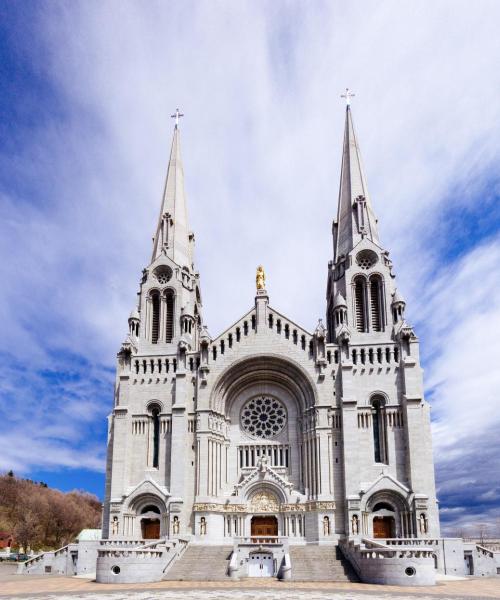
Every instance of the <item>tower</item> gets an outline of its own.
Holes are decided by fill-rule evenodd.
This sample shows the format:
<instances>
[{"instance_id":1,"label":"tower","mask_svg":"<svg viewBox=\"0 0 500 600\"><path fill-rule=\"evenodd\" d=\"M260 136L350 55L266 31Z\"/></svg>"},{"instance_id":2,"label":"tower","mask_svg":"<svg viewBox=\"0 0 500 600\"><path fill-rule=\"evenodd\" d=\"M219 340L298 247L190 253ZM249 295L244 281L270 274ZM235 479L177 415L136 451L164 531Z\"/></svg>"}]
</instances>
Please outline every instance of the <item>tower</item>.
<instances>
[{"instance_id":1,"label":"tower","mask_svg":"<svg viewBox=\"0 0 500 600\"><path fill-rule=\"evenodd\" d=\"M344 481L346 533L355 529L366 535L375 535L380 528L380 537L412 537L426 534L439 535L439 526L435 492L429 409L423 395L422 371L419 361L419 344L413 329L405 320L405 303L396 287L396 281L388 251L381 245L377 221L368 191L352 117L352 112L348 101L346 111L337 217L333 222L333 259L328 266L327 301L328 341L338 352L340 365L336 380L336 391L343 424Z\"/></svg>"},{"instance_id":2,"label":"tower","mask_svg":"<svg viewBox=\"0 0 500 600\"><path fill-rule=\"evenodd\" d=\"M103 526L105 535L149 537L168 536L174 512L181 513L186 493L186 477L194 460L191 444L186 433L194 421L187 416L194 411L195 388L190 375L198 366L198 351L202 320L202 305L199 274L194 267L194 234L189 230L180 143L179 115L177 111L167 172L158 221L154 235L151 262L143 269L136 305L128 318L129 332L118 354L118 364L115 388L115 405L109 425L106 495ZM153 497L161 497L161 503L147 503Z\"/></svg>"}]
</instances>

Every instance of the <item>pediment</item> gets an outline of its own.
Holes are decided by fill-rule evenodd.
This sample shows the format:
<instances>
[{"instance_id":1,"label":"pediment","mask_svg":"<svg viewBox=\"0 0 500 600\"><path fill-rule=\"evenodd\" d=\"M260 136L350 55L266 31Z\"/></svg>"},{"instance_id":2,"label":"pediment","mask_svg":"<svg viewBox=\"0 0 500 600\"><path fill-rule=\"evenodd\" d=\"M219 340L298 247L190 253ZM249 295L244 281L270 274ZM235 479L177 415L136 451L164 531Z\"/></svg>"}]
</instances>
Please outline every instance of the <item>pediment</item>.
<instances>
[{"instance_id":1,"label":"pediment","mask_svg":"<svg viewBox=\"0 0 500 600\"><path fill-rule=\"evenodd\" d=\"M372 482L368 484L363 484L361 491L363 496L368 497L378 492L389 491L397 493L407 498L411 491L410 489L390 474L386 473L382 473Z\"/></svg>"},{"instance_id":2,"label":"pediment","mask_svg":"<svg viewBox=\"0 0 500 600\"><path fill-rule=\"evenodd\" d=\"M127 503L130 504L137 498L141 496L145 496L149 495L158 497L165 501L170 497L170 491L164 486L162 486L150 478L146 478L134 487L128 489L126 494L123 495L123 500L127 499Z\"/></svg>"},{"instance_id":3,"label":"pediment","mask_svg":"<svg viewBox=\"0 0 500 600\"><path fill-rule=\"evenodd\" d=\"M289 496L293 490L293 484L278 473L270 466L260 463L259 465L251 469L249 473L243 477L241 481L234 486L234 495L244 497L246 497L248 492L253 488L256 483L269 484L280 489L284 497Z\"/></svg>"}]
</instances>

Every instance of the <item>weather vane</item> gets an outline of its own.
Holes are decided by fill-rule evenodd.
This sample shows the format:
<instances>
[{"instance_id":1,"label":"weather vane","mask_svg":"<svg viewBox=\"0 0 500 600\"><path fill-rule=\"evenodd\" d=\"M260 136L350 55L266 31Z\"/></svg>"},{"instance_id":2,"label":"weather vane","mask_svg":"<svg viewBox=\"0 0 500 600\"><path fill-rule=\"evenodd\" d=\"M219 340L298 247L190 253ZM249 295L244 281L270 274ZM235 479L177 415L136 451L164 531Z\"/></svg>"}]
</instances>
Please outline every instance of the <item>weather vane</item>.
<instances>
[{"instance_id":1,"label":"weather vane","mask_svg":"<svg viewBox=\"0 0 500 600\"><path fill-rule=\"evenodd\" d=\"M177 107L175 113L171 115L171 118L175 118L175 126L177 127L179 123L179 119L184 116L184 114L180 112L178 108Z\"/></svg>"},{"instance_id":2,"label":"weather vane","mask_svg":"<svg viewBox=\"0 0 500 600\"><path fill-rule=\"evenodd\" d=\"M349 106L350 104L350 99L356 95L350 91L348 87L347 89L346 87L345 94L342 94L341 97L346 99L346 106Z\"/></svg>"}]
</instances>

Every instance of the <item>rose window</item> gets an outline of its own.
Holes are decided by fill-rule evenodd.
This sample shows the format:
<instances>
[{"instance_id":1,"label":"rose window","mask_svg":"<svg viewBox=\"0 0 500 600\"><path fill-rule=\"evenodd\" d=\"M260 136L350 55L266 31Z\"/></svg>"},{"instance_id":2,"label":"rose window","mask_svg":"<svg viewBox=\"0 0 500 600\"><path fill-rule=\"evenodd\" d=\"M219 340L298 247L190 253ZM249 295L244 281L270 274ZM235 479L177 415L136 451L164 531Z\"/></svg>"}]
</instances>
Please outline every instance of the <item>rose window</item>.
<instances>
[{"instance_id":1,"label":"rose window","mask_svg":"<svg viewBox=\"0 0 500 600\"><path fill-rule=\"evenodd\" d=\"M164 285L171 279L172 275L172 270L167 266L160 266L154 271L154 275L157 280L160 284L160 285Z\"/></svg>"},{"instance_id":2,"label":"rose window","mask_svg":"<svg viewBox=\"0 0 500 600\"><path fill-rule=\"evenodd\" d=\"M241 425L244 431L253 436L261 438L267 438L275 436L282 431L286 423L286 410L283 404L277 399L267 396L259 396L248 401L243 407L241 414Z\"/></svg>"},{"instance_id":3,"label":"rose window","mask_svg":"<svg viewBox=\"0 0 500 600\"><path fill-rule=\"evenodd\" d=\"M358 266L365 270L368 270L376 264L378 260L376 253L370 250L363 250L357 254L356 259Z\"/></svg>"}]
</instances>

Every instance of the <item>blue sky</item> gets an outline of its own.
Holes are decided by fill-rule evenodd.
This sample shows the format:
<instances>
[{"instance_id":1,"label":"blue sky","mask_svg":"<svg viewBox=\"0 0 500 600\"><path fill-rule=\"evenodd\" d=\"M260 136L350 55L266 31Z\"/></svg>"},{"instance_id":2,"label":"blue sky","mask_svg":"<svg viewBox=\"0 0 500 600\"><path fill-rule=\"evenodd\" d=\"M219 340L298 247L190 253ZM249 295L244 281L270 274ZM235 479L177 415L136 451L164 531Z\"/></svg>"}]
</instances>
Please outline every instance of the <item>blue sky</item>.
<instances>
[{"instance_id":1,"label":"blue sky","mask_svg":"<svg viewBox=\"0 0 500 600\"><path fill-rule=\"evenodd\" d=\"M432 405L435 456L443 525L450 531L500 523L500 454L498 450L500 367L500 302L500 143L498 2L480 0L473 5L455 0L436 3L395 2L99 2L1 3L0 10L0 237L2 292L0 302L3 342L0 352L0 467L65 489L84 488L102 496L107 414L111 409L115 356L126 331L142 268L147 264L171 140L171 114L178 105L183 111L182 140L190 218L197 240L197 265L201 273L205 321L214 336L252 305L255 264L265 264L272 305L311 330L325 311L326 264L331 257L331 221L336 211L344 108L339 96L347 85L354 90L353 113L374 208L379 218L382 241L391 252L400 287L408 303L407 312L420 337L427 396Z\"/></svg>"}]
</instances>

